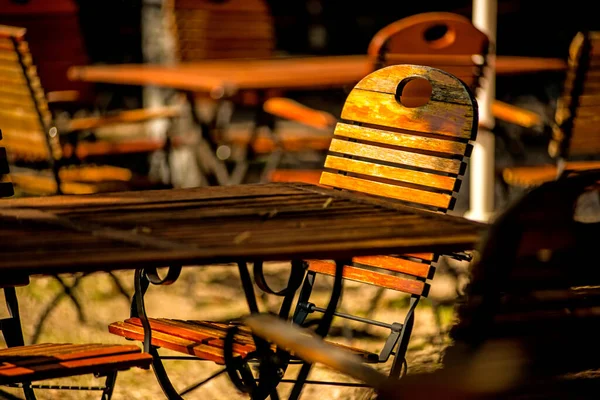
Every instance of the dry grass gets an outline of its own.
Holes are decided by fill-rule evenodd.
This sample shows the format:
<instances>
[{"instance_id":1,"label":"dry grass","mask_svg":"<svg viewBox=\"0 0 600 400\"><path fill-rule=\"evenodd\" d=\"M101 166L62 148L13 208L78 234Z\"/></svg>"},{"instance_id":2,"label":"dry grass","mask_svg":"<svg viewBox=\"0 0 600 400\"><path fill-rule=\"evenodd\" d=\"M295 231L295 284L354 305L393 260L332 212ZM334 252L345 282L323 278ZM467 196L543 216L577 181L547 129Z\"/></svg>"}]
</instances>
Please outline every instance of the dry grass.
<instances>
[{"instance_id":1,"label":"dry grass","mask_svg":"<svg viewBox=\"0 0 600 400\"><path fill-rule=\"evenodd\" d=\"M177 283L171 286L151 287L147 296L147 306L151 316L167 316L179 318L216 320L238 316L248 312L239 282L236 268L228 266L212 266L201 269L195 268L186 269ZM112 281L104 274L99 273L85 278L76 293L83 302L86 322L80 323L73 305L65 298L51 314L44 327L39 342L85 342L128 343L123 339L108 333L107 324L129 316L129 302L118 294ZM439 356L446 344L446 339L438 337L432 311L427 302L422 301L417 311L415 327L408 352L409 373L439 368ZM34 324L42 310L58 291L58 286L52 278L33 278L29 286L18 289L22 321L27 342L34 330ZM119 374L113 399L159 399L164 397L151 371L133 369ZM218 366L208 362L186 361L168 361L166 365L177 388L182 388L198 381L218 370ZM226 376L222 375L201 388L187 395L185 399L247 399L244 395L238 393ZM305 386L303 398L352 399L367 399L373 396L370 390L318 385ZM374 288L348 282L341 305L345 310L364 315L375 292ZM402 322L407 304L405 296L387 290L376 310L376 319ZM380 350L387 332L377 327L353 338L339 336L332 339L348 345L360 346L375 351ZM79 399L98 398L98 392L77 392L46 390L38 392L38 399ZM333 371L317 366L309 377L315 380L348 380ZM284 263L266 267L275 286L283 283L287 267ZM328 277L318 280L316 303L325 304L331 283ZM86 376L51 381L60 384L100 384L100 380ZM116 273L132 293L133 271L124 271ZM262 309L276 310L278 306L277 298L262 299ZM339 320L334 320L334 332L347 332L352 325L345 325ZM443 321L448 326L452 317L451 308L444 308ZM284 399L292 385L281 383L279 392ZM294 378L299 367L290 366L286 377ZM380 367L385 370L390 367L389 362Z\"/></svg>"}]
</instances>

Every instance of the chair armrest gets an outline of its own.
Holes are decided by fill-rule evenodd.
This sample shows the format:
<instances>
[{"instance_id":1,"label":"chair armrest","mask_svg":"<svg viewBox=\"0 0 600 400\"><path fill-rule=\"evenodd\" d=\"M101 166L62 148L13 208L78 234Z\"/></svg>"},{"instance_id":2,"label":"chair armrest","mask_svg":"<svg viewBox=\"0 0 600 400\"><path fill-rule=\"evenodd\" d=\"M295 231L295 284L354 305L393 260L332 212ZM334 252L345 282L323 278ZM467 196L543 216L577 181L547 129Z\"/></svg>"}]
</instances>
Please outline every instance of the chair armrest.
<instances>
[{"instance_id":1,"label":"chair armrest","mask_svg":"<svg viewBox=\"0 0 600 400\"><path fill-rule=\"evenodd\" d=\"M493 116L498 119L527 128L538 129L543 129L545 124L542 116L536 113L495 99L491 107Z\"/></svg>"},{"instance_id":2,"label":"chair armrest","mask_svg":"<svg viewBox=\"0 0 600 400\"><path fill-rule=\"evenodd\" d=\"M313 109L291 99L279 97L275 97L266 101L263 106L263 109L270 114L307 125L319 129L331 131L337 122L337 118L327 112Z\"/></svg>"},{"instance_id":3,"label":"chair armrest","mask_svg":"<svg viewBox=\"0 0 600 400\"><path fill-rule=\"evenodd\" d=\"M301 359L310 363L320 363L350 376L363 382L376 389L380 388L387 382L387 377L375 369L368 366L356 355L326 342L311 331L292 324L272 315L260 314L255 314L244 318L242 322L251 329L254 334L280 347Z\"/></svg>"},{"instance_id":4,"label":"chair armrest","mask_svg":"<svg viewBox=\"0 0 600 400\"><path fill-rule=\"evenodd\" d=\"M180 115L180 111L179 107L170 106L158 108L129 110L110 115L93 117L76 118L69 121L65 129L60 130L64 133L95 129L102 127L121 124L136 123L144 122L155 119L164 118L172 118Z\"/></svg>"}]
</instances>

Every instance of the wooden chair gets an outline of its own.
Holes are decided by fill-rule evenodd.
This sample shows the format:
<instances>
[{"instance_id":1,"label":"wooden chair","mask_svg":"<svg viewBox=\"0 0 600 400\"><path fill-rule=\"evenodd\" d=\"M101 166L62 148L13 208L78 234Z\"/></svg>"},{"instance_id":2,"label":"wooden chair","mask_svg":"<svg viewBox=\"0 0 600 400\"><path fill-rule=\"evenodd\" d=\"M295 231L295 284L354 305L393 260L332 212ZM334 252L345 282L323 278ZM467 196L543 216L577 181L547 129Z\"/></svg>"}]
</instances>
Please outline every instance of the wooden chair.
<instances>
[{"instance_id":1,"label":"wooden chair","mask_svg":"<svg viewBox=\"0 0 600 400\"><path fill-rule=\"evenodd\" d=\"M407 65L396 65L378 70L361 80L349 95L342 113L342 120L337 125L320 183L343 190L351 190L395 200L417 207L443 212L452 207L461 180L477 129L477 106L472 94L462 81L440 70L427 67ZM410 294L410 307L403 323L383 323L341 313L335 315L389 328L390 335L381 353L375 354L357 348L352 350L366 362L385 362L394 353L395 357L391 374L396 377L400 374L414 319L414 310L420 298L428 294L429 285L426 280L432 278L434 269L431 265L437 255L424 253L393 256L359 257L354 258L355 265L345 267L344 278ZM223 351L224 339L231 324L208 322L150 318L151 340L156 375L170 398L180 398L168 379L156 348L161 347L223 364L225 360ZM143 325L146 318L141 293L147 289L149 280L139 284L131 319L110 324L109 331L132 340L149 340ZM316 273L331 275L335 267L328 262L315 260L306 262L307 273L293 320L300 324L304 323L308 313L323 311L308 301ZM233 345L234 356L242 359L256 351L251 337L242 332ZM431 88L430 97L421 96L419 105L414 103L415 97L405 96L405 90L420 79L428 82ZM156 284L165 281L154 277ZM168 283L173 283L173 278L165 278Z\"/></svg>"},{"instance_id":2,"label":"wooden chair","mask_svg":"<svg viewBox=\"0 0 600 400\"><path fill-rule=\"evenodd\" d=\"M553 180L565 172L600 168L600 129L595 125L600 108L599 94L600 54L600 32L580 32L574 37L569 50L569 69L564 83L562 95L558 99L554 121L546 122L542 117L531 112L514 107L499 117L511 123L526 127L537 126L551 130L552 136L548 148L549 155L556 160L556 164L510 167L502 171L503 182L510 187L531 188L548 181Z\"/></svg>"},{"instance_id":3,"label":"wooden chair","mask_svg":"<svg viewBox=\"0 0 600 400\"><path fill-rule=\"evenodd\" d=\"M547 182L527 193L496 219L479 247L479 256L472 266L472 279L465 298L457 307L458 320L451 332L452 343L445 353L442 368L433 372L408 375L398 382L363 364L359 358L344 349L332 346L304 330L267 315L251 315L243 320L253 333L311 363L321 363L368 384L377 390L380 399L415 398L421 399L442 398L458 399L595 398L598 388L597 375L593 372L600 367L600 347L597 343L598 308L600 304L599 274L593 261L600 228L600 170L573 173L552 182ZM596 198L596 208L591 212L582 206L590 196Z\"/></svg>"},{"instance_id":4,"label":"wooden chair","mask_svg":"<svg viewBox=\"0 0 600 400\"><path fill-rule=\"evenodd\" d=\"M21 327L19 309L15 287L29 284L29 279L15 281L14 277L4 276L0 284L3 290L9 316L0 320L0 329L9 348L0 350L0 385L22 388L27 400L35 399L34 389L53 388L61 388L73 390L101 390L103 400L107 400L111 398L118 371L128 370L133 367L148 369L152 358L149 354L141 352L139 347L134 345L117 345L93 343L89 344L49 343L25 346ZM41 385L38 381L79 375L94 374L99 377L106 377L105 385L100 387ZM5 148L0 146L0 177L10 172ZM11 182L0 182L0 197L9 197L13 195L13 188ZM0 389L0 398L17 399L17 397Z\"/></svg>"},{"instance_id":5,"label":"wooden chair","mask_svg":"<svg viewBox=\"0 0 600 400\"><path fill-rule=\"evenodd\" d=\"M397 21L381 29L372 39L368 48L368 54L373 60L375 69L399 63L431 66L449 72L464 81L474 94L477 90L484 71L489 45L488 37L476 28L468 18L456 14L444 12L429 12L410 16ZM288 98L275 98L267 100L264 107L266 111L286 120L293 120L326 132L332 132L337 121L336 117L323 111L313 110ZM321 170L298 170L277 168L269 172L268 181L300 181L318 184ZM307 143L315 151L326 151L332 136L321 136L319 142ZM418 97L420 88L415 86L411 95Z\"/></svg>"},{"instance_id":6,"label":"wooden chair","mask_svg":"<svg viewBox=\"0 0 600 400\"><path fill-rule=\"evenodd\" d=\"M152 141L129 141L110 143L100 141L86 142L77 140L77 133L124 122L143 122L155 117L172 118L179 114L175 108L156 110L128 111L107 117L92 117L72 119L61 124L53 119L26 41L24 29L5 26L0 26L0 126L4 133L4 144L8 150L11 163L16 165L9 178L22 192L36 194L69 193L73 194L90 193L159 186L133 175L131 170L113 166L80 165L86 160L126 152L148 152L164 148L164 142Z\"/></svg>"},{"instance_id":7,"label":"wooden chair","mask_svg":"<svg viewBox=\"0 0 600 400\"><path fill-rule=\"evenodd\" d=\"M20 194L43 195L58 193L75 194L164 187L162 183L155 183L135 174L130 169L108 165L94 165L89 160L100 160L110 154L120 153L124 149L131 152L152 151L165 147L163 142L132 141L116 143L72 141L73 136L65 137L92 129L127 122L144 121L152 115L157 117L176 116L176 110L135 110L104 117L91 117L72 119L61 124L53 118L26 40L24 29L4 26L0 26L0 127L4 135L3 143L8 150L8 160L13 166L11 173L5 179L14 183ZM60 298L66 294L76 305L82 323L85 318L81 308L72 291L81 279L76 278L74 286L70 287L59 277L55 277L64 289L41 313L31 342L36 343L44 321ZM115 275L109 274L123 295L130 299ZM43 24L37 29L43 29Z\"/></svg>"}]
</instances>

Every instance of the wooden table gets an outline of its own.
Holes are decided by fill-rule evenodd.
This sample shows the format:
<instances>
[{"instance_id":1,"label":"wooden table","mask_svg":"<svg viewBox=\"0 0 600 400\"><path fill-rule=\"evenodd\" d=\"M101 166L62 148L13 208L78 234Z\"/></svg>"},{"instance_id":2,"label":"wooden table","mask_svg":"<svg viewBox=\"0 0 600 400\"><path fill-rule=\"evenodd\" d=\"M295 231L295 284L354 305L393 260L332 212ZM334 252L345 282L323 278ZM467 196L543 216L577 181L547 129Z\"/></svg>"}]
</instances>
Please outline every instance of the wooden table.
<instances>
[{"instance_id":1,"label":"wooden table","mask_svg":"<svg viewBox=\"0 0 600 400\"><path fill-rule=\"evenodd\" d=\"M266 59L220 60L176 64L171 66L139 64L75 67L69 68L69 79L89 82L128 85L155 86L175 89L186 93L189 101L193 104L192 116L200 134L198 140L205 144L196 148L201 150L195 152L198 172L208 180L212 179L221 185L242 183L248 159L234 160L235 166L230 174L222 159L214 155L220 144L212 134L215 121L204 121L197 110L195 93L207 93L216 99L227 98L242 90L266 91L271 89L304 90L338 87L355 84L375 69L374 61L366 55L349 55L351 56L287 57ZM567 65L563 60L557 59L497 56L495 60L496 74L506 74L529 73L547 71L564 71ZM396 55L397 61L413 64L432 65L452 65L456 63L455 57L439 55ZM255 121L257 126L263 125L268 126L274 117L266 113L259 104ZM246 150L247 154L251 153L252 144L249 140ZM203 162L200 157L210 159L208 163Z\"/></svg>"},{"instance_id":2,"label":"wooden table","mask_svg":"<svg viewBox=\"0 0 600 400\"><path fill-rule=\"evenodd\" d=\"M238 90L255 89L259 90L276 89L311 89L352 85L374 70L374 61L366 55L349 55L351 56L290 57L259 60L219 60L176 64L171 66L140 64L132 64L101 66L76 66L69 69L68 75L71 80L101 83L132 85L151 85L171 88L186 91L212 93L216 95L230 94ZM497 75L504 75L552 71L566 71L567 63L560 59L505 56L496 56L495 65ZM435 61L428 57L423 61L413 55L406 55L406 63L421 64Z\"/></svg>"},{"instance_id":3,"label":"wooden table","mask_svg":"<svg viewBox=\"0 0 600 400\"><path fill-rule=\"evenodd\" d=\"M255 280L259 285L256 266L264 260L292 260L288 287L279 292L287 305L282 315L288 314L295 292L302 282L303 270L301 260L309 258L334 259L336 263L334 282L329 302L315 332L322 336L328 333L341 293L343 268L353 256L406 253L425 251L438 253L473 249L486 226L465 219L416 209L362 195L305 184L272 183L265 184L212 187L90 195L11 199L0 202L0 282L13 282L24 275L103 271L117 269L136 269L135 286L137 299L143 299L142 270L158 279L154 267L170 266L166 279L176 279L183 265L200 265L227 262L237 263L250 313L259 312L247 261L255 261ZM137 300L137 313L144 324L144 350L150 352L152 336L144 306ZM304 362L296 385L301 386L312 365Z\"/></svg>"},{"instance_id":4,"label":"wooden table","mask_svg":"<svg viewBox=\"0 0 600 400\"><path fill-rule=\"evenodd\" d=\"M486 226L465 219L411 208L357 194L333 190L307 184L271 183L261 184L101 194L8 199L0 201L0 253L0 273L5 276L142 268L152 266L211 264L244 260L288 260L296 258L314 258L337 259L361 255L417 252L422 250L438 252L472 249Z\"/></svg>"}]
</instances>

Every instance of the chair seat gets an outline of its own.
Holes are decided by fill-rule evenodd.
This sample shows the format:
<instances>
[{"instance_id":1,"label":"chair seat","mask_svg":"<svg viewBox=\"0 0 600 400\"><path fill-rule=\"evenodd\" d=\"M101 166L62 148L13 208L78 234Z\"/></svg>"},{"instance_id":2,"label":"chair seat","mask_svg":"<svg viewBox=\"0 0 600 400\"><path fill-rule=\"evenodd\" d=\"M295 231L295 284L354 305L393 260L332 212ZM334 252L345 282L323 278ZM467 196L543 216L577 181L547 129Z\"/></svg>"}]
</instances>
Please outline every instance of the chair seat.
<instances>
[{"instance_id":1,"label":"chair seat","mask_svg":"<svg viewBox=\"0 0 600 400\"><path fill-rule=\"evenodd\" d=\"M7 384L28 381L33 381L94 373L101 375L118 370L126 370L133 367L148 369L151 363L152 358L150 354L142 353L140 348L135 345L89 344L72 344L68 343L62 344L47 343L43 344L13 347L0 350L0 384Z\"/></svg>"},{"instance_id":2,"label":"chair seat","mask_svg":"<svg viewBox=\"0 0 600 400\"><path fill-rule=\"evenodd\" d=\"M224 364L223 347L227 330L235 325L231 323L226 323L206 321L188 321L171 319L151 318L149 322L152 329L152 345L194 356L220 364ZM131 318L126 320L113 323L109 325L109 332L128 339L142 341L144 337L143 327L139 318ZM240 334L236 336L233 348L234 356L244 357L256 349L249 329L242 325L238 325L240 329ZM365 362L377 362L379 355L336 343L331 343L344 348L362 357Z\"/></svg>"},{"instance_id":3,"label":"chair seat","mask_svg":"<svg viewBox=\"0 0 600 400\"><path fill-rule=\"evenodd\" d=\"M510 186L527 187L532 187L541 185L542 183L555 180L557 176L557 167L554 165L547 164L545 165L507 168L502 171L503 180ZM577 171L591 169L596 169L600 168L600 161L575 161L575 162L566 162L565 170L570 170Z\"/></svg>"}]
</instances>

